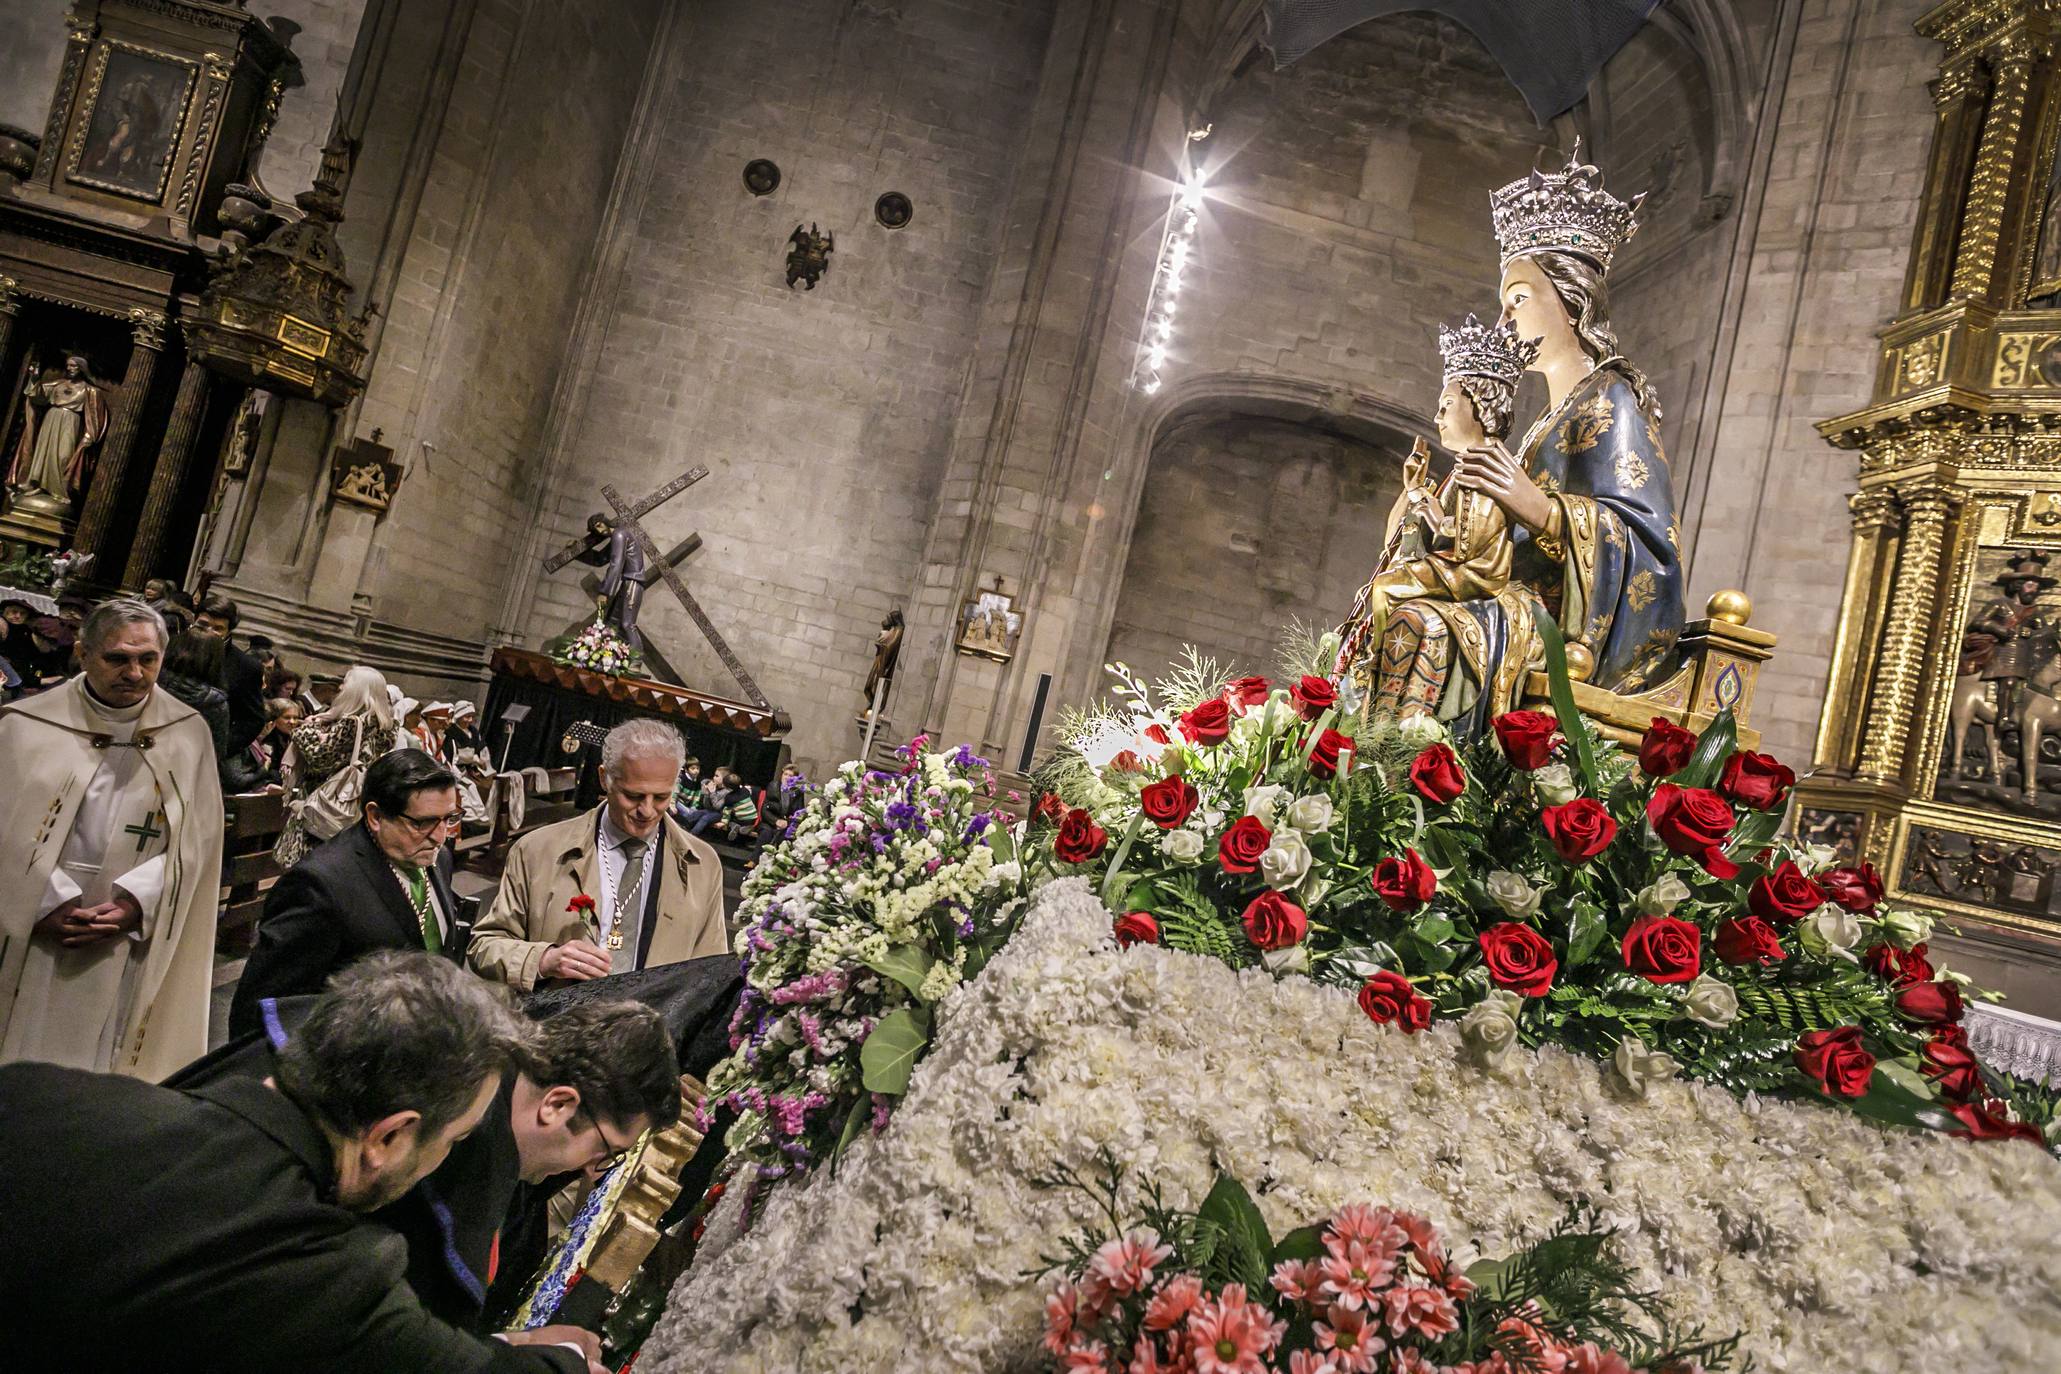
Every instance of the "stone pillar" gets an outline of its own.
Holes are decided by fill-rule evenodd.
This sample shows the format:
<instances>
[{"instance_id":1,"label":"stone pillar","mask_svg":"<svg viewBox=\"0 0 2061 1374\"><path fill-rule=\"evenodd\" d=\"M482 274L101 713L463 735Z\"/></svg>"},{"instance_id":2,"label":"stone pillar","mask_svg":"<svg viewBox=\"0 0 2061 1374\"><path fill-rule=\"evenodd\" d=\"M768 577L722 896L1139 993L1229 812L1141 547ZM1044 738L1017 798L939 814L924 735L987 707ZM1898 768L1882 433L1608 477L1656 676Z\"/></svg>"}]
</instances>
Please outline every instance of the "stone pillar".
<instances>
[{"instance_id":1,"label":"stone pillar","mask_svg":"<svg viewBox=\"0 0 2061 1374\"><path fill-rule=\"evenodd\" d=\"M1915 717L1943 569L1941 559L1947 526L1960 501L1959 493L1947 488L1927 487L1904 493L1905 524L1893 579L1887 597L1888 609L1873 690L1869 700L1860 748L1858 775L1861 779L1894 785L1899 782Z\"/></svg>"},{"instance_id":2,"label":"stone pillar","mask_svg":"<svg viewBox=\"0 0 2061 1374\"><path fill-rule=\"evenodd\" d=\"M1886 570L1878 567L1898 514L1894 494L1886 488L1876 487L1856 492L1849 502L1853 521L1853 536L1844 584L1846 598L1832 652L1828 709L1822 714L1813 762L1817 769L1847 776L1854 770L1868 682L1864 665L1874 662L1874 650L1882 631L1883 602L1875 590L1883 585Z\"/></svg>"},{"instance_id":3,"label":"stone pillar","mask_svg":"<svg viewBox=\"0 0 2061 1374\"><path fill-rule=\"evenodd\" d=\"M1936 118L1925 187L1920 201L1916 234L1907 275L1903 306L1906 311L1926 309L1942 302L1953 270L1956 235L1981 129L1980 111L1987 86L1986 70L1971 60L1946 69L1933 88Z\"/></svg>"},{"instance_id":4,"label":"stone pillar","mask_svg":"<svg viewBox=\"0 0 2061 1374\"><path fill-rule=\"evenodd\" d=\"M165 315L139 308L130 310L133 344L123 382L112 403L108 429L91 476L86 502L73 542L73 548L94 554L97 563L89 576L97 581L106 580L112 552L109 527L124 481L137 436L139 419L150 390L164 342Z\"/></svg>"},{"instance_id":5,"label":"stone pillar","mask_svg":"<svg viewBox=\"0 0 2061 1374\"><path fill-rule=\"evenodd\" d=\"M2014 175L2032 132L2027 126L2030 85L2036 54L2033 43L2021 33L2003 41L1995 55L1993 86L1967 197L1951 289L1954 298L1991 299L1998 281L2022 253L2021 246L2003 244L2002 232L2013 189Z\"/></svg>"},{"instance_id":6,"label":"stone pillar","mask_svg":"<svg viewBox=\"0 0 2061 1374\"><path fill-rule=\"evenodd\" d=\"M207 400L209 373L190 353L183 371L165 436L159 449L122 585L137 589L155 572L172 508L187 477L198 427Z\"/></svg>"}]
</instances>

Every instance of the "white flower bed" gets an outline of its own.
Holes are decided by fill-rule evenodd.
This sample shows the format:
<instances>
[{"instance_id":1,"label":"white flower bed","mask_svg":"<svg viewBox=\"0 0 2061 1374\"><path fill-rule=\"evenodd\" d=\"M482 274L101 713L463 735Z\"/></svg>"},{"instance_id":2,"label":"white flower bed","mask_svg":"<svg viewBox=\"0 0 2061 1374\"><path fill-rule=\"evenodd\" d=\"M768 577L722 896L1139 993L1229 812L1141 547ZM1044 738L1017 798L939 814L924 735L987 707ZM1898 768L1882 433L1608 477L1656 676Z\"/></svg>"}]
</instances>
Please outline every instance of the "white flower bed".
<instances>
[{"instance_id":1,"label":"white flower bed","mask_svg":"<svg viewBox=\"0 0 2061 1374\"><path fill-rule=\"evenodd\" d=\"M1199 1202L1219 1164L1248 1184L1276 1235L1357 1199L1421 1211L1460 1244L1497 1256L1545 1230L1577 1199L1623 1231L1626 1252L1684 1317L1744 1338L1762 1371L2032 1371L2056 1368L2061 1338L2061 1165L2033 1145L1890 1133L1846 1112L1804 1104L1740 1101L1720 1089L1662 1081L1632 1102L1599 1065L1556 1050L1513 1054L1499 1077L1472 1067L1448 1023L1413 1036L1368 1022L1348 993L1148 946L1116 950L1107 913L1081 881L1047 887L1008 947L944 1003L940 1034L885 1134L858 1144L838 1168L772 1189L748 1235L737 1237L743 1188L725 1196L638 1367L657 1373L1036 1369L1044 1284L1024 1276L1086 1205L1077 1194L1038 1191L1029 1180L1059 1162L1086 1167L1105 1146L1182 1206Z\"/></svg>"}]
</instances>

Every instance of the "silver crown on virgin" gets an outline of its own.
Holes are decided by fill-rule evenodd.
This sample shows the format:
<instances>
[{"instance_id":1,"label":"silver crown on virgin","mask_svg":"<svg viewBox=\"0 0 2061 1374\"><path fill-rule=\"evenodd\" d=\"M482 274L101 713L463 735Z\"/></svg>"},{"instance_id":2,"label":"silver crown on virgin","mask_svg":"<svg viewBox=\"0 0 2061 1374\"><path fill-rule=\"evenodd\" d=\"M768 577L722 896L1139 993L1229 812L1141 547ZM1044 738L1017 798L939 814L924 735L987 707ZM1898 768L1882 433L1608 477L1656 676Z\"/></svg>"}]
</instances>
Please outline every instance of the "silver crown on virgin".
<instances>
[{"instance_id":1,"label":"silver crown on virgin","mask_svg":"<svg viewBox=\"0 0 2061 1374\"><path fill-rule=\"evenodd\" d=\"M1578 139L1567 167L1559 173L1542 173L1534 168L1526 178L1512 182L1491 195L1492 223L1501 248L1501 267L1506 268L1516 257L1547 250L1567 251L1585 256L1607 271L1616 252L1637 232L1636 212L1645 197L1643 192L1628 201L1618 200L1603 188L1601 171L1581 162L1582 148Z\"/></svg>"},{"instance_id":2,"label":"silver crown on virgin","mask_svg":"<svg viewBox=\"0 0 2061 1374\"><path fill-rule=\"evenodd\" d=\"M1514 390L1520 382L1522 373L1537 357L1540 345L1538 340L1524 341L1519 339L1511 322L1483 325L1471 312L1458 330L1439 327L1439 347L1444 363L1443 386L1461 377L1485 378Z\"/></svg>"}]
</instances>

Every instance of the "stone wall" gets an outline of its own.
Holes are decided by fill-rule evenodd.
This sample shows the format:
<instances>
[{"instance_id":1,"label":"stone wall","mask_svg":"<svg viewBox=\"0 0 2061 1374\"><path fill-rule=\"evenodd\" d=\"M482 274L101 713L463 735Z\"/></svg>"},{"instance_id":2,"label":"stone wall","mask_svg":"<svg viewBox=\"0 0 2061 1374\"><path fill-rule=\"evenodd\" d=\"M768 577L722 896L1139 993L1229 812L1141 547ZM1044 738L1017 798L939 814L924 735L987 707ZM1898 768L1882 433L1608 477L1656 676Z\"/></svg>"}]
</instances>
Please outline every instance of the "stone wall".
<instances>
[{"instance_id":1,"label":"stone wall","mask_svg":"<svg viewBox=\"0 0 2061 1374\"><path fill-rule=\"evenodd\" d=\"M532 553L574 536L610 481L632 498L698 463L711 475L650 519L662 544L699 531L705 542L682 571L766 694L795 718L795 753L816 767L850 756L859 741L851 723L881 617L908 597L966 368L1052 11L1051 0L914 0L892 7L813 0L781 6L726 0L683 7L663 67L667 79L639 139L637 181L602 251L609 262L575 366L583 371L554 444L563 461L540 512ZM740 690L663 588L645 599L646 630L689 684L724 695ZM535 641L563 632L592 612L574 569L539 584L527 623ZM828 273L814 291L785 285L786 239L799 222L836 234ZM875 198L893 189L912 199L914 222L893 232L874 222ZM740 180L746 162L772 158L785 176L775 194L755 198Z\"/></svg>"},{"instance_id":2,"label":"stone wall","mask_svg":"<svg viewBox=\"0 0 2061 1374\"><path fill-rule=\"evenodd\" d=\"M1169 430L1156 444L1118 599L1107 655L1154 681L1191 646L1230 669L1274 675L1282 631L1297 619L1321 632L1340 621L1380 552L1385 523L1400 486L1393 451L1401 442L1373 443L1278 419L1237 415L1194 418Z\"/></svg>"}]
</instances>

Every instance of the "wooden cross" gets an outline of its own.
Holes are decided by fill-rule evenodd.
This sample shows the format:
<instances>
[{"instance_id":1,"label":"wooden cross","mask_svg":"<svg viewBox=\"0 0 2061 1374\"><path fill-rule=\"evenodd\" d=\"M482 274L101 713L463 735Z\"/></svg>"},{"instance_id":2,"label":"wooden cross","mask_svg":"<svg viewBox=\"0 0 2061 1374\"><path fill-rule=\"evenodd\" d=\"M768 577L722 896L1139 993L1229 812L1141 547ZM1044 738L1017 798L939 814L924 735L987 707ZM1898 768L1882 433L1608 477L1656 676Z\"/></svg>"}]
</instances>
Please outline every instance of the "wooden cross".
<instances>
[{"instance_id":1,"label":"wooden cross","mask_svg":"<svg viewBox=\"0 0 2061 1374\"><path fill-rule=\"evenodd\" d=\"M152 840L163 836L168 832L154 828L158 813L154 810L147 814L142 825L132 825L124 827L124 833L138 835L137 854L141 855Z\"/></svg>"},{"instance_id":2,"label":"wooden cross","mask_svg":"<svg viewBox=\"0 0 2061 1374\"><path fill-rule=\"evenodd\" d=\"M626 523L632 522L709 474L705 467L697 466L645 496L626 512L618 512L618 519ZM606 540L587 533L567 545L558 552L545 560L544 570L547 574L556 572ZM691 551L690 544L698 543L698 536L691 536L666 557L668 563L677 561Z\"/></svg>"}]
</instances>

